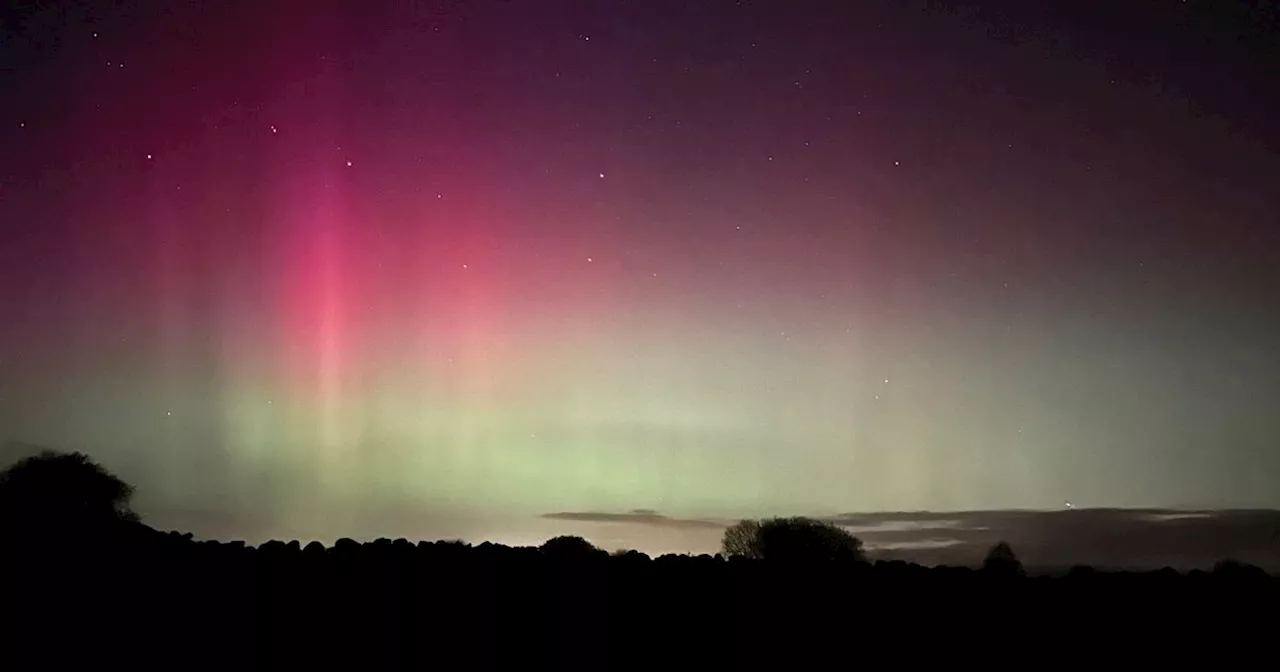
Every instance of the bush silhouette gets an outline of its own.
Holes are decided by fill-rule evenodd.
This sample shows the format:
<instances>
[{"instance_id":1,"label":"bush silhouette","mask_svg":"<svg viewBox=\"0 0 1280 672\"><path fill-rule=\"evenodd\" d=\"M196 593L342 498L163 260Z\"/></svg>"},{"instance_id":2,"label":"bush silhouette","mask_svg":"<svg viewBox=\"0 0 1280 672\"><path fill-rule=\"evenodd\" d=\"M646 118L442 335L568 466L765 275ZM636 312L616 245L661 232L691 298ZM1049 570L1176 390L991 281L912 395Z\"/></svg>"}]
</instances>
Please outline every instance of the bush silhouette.
<instances>
[{"instance_id":1,"label":"bush silhouette","mask_svg":"<svg viewBox=\"0 0 1280 672\"><path fill-rule=\"evenodd\" d=\"M543 543L540 549L544 555L558 559L583 559L597 556L608 555L605 551L595 546L580 536L570 536L566 535L552 538Z\"/></svg>"},{"instance_id":2,"label":"bush silhouette","mask_svg":"<svg viewBox=\"0 0 1280 672\"><path fill-rule=\"evenodd\" d=\"M1024 569L1022 564L1008 543L1001 541L993 546L988 552L983 563L983 570L1002 575L1024 575Z\"/></svg>"},{"instance_id":3,"label":"bush silhouette","mask_svg":"<svg viewBox=\"0 0 1280 672\"><path fill-rule=\"evenodd\" d=\"M862 541L845 530L831 523L803 517L744 520L726 529L722 539L722 550L725 555L759 559L789 561L865 561Z\"/></svg>"},{"instance_id":4,"label":"bush silhouette","mask_svg":"<svg viewBox=\"0 0 1280 672\"><path fill-rule=\"evenodd\" d=\"M125 522L137 522L140 517L129 507L134 488L80 452L67 453L45 450L38 454L24 458L0 473L0 522L6 530L22 534L44 536L74 531L106 530Z\"/></svg>"}]
</instances>

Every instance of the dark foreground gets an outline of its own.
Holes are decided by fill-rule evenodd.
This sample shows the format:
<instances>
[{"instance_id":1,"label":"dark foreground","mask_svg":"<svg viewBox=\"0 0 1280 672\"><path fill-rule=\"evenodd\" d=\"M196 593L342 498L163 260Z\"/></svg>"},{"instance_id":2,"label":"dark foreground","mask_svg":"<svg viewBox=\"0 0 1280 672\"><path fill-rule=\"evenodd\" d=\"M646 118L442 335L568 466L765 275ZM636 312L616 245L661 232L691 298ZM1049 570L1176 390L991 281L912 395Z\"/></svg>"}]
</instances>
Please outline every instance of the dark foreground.
<instances>
[{"instance_id":1,"label":"dark foreground","mask_svg":"<svg viewBox=\"0 0 1280 672\"><path fill-rule=\"evenodd\" d=\"M535 668L558 669L848 669L863 666L994 665L1020 668L1084 664L1093 667L1178 663L1224 669L1273 660L1280 580L1248 567L1226 565L1214 572L1110 574L1079 570L1063 578L1035 578L965 569L929 569L905 564L785 565L711 557L611 555L387 540L362 545L345 541L332 548L273 543L257 549L232 544L200 543L175 535L138 532L127 539L11 549L5 553L4 669L494 669Z\"/></svg>"}]
</instances>

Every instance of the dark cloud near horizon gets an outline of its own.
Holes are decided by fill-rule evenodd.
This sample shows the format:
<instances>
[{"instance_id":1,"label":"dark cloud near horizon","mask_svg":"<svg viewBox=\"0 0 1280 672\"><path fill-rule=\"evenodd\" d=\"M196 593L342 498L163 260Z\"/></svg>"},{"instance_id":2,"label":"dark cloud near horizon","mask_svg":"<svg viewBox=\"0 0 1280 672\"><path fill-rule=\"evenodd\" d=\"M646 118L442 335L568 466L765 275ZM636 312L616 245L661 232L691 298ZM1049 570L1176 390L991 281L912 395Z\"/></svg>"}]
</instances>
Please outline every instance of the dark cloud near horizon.
<instances>
[{"instance_id":1,"label":"dark cloud near horizon","mask_svg":"<svg viewBox=\"0 0 1280 672\"><path fill-rule=\"evenodd\" d=\"M881 557L910 560L927 564L974 564L993 544L1007 540L1027 566L1050 568L1077 565L1125 568L1174 567L1180 569L1207 567L1227 557L1275 570L1280 567L1280 512L1272 510L1082 509L1056 511L978 511L949 514L923 514L909 517L910 527L893 529L894 522L903 520L896 515L839 517L833 521L850 527L871 524L857 533L870 545L882 547Z\"/></svg>"},{"instance_id":2,"label":"dark cloud near horizon","mask_svg":"<svg viewBox=\"0 0 1280 672\"><path fill-rule=\"evenodd\" d=\"M1080 565L1114 568L1152 568L1168 566L1183 570L1208 567L1225 558L1246 562L1275 571L1280 570L1280 510L1209 510L1097 508L1054 511L1005 510L1001 511L852 513L821 518L850 529L866 543L874 559L915 561L922 564L974 565L980 563L989 548L1002 540L1011 544L1026 566L1045 570ZM542 517L582 522L627 523L655 527L724 529L731 521L673 518L649 510L626 513L579 512L547 514Z\"/></svg>"},{"instance_id":3,"label":"dark cloud near horizon","mask_svg":"<svg viewBox=\"0 0 1280 672\"><path fill-rule=\"evenodd\" d=\"M720 529L725 527L725 523L708 520L677 518L669 517L649 509L637 509L626 513L570 512L548 513L540 517L546 519L575 521L582 522L627 523L677 528L697 528Z\"/></svg>"}]
</instances>

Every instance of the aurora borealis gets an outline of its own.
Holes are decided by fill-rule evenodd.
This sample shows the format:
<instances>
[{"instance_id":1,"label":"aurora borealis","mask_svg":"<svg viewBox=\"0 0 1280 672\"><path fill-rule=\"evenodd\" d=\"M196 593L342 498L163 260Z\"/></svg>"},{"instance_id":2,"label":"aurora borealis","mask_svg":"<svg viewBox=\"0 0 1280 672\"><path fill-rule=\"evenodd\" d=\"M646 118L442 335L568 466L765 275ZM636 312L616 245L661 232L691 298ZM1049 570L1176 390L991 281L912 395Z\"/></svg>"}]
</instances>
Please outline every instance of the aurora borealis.
<instances>
[{"instance_id":1,"label":"aurora borealis","mask_svg":"<svg viewBox=\"0 0 1280 672\"><path fill-rule=\"evenodd\" d=\"M688 517L1083 506L1280 507L1280 331L1275 300L1280 283L1280 187L1275 20L1198 2L1096 3L915 3L911 2L442 1L58 4L10 10L0 66L0 439L85 450L137 485L143 513L206 534L519 536L476 520L537 520L544 512L652 510Z\"/></svg>"}]
</instances>

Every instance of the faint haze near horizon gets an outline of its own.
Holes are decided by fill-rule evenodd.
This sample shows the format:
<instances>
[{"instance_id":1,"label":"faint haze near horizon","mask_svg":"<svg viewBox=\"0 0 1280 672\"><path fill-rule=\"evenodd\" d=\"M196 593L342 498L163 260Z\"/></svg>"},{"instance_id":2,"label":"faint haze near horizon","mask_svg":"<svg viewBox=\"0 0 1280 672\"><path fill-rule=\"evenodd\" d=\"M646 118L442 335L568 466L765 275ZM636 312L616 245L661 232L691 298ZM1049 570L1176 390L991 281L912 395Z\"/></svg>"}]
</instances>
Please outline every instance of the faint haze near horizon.
<instances>
[{"instance_id":1,"label":"faint haze near horizon","mask_svg":"<svg viewBox=\"0 0 1280 672\"><path fill-rule=\"evenodd\" d=\"M619 512L555 512L536 515L478 511L475 507L398 501L376 508L339 511L331 503L293 510L287 518L271 510L246 510L228 505L203 509L168 506L148 493L144 483L135 495L135 504L145 523L159 530L193 534L196 539L257 545L271 541L321 542L327 546L344 537L366 542L382 538L422 541L460 540L474 544L487 542L513 546L538 546L555 535L581 536L604 550L634 549L652 555L717 553L724 529L742 518L805 515L832 522L861 538L872 560L902 560L929 565L977 566L994 543L1010 542L1023 561L1037 571L1058 571L1077 564L1120 569L1206 569L1227 558L1253 564L1280 573L1280 510L1181 508L1092 508L1076 504L1050 509L852 512L836 513L789 511L733 516L673 516L648 508ZM0 443L0 468L41 449L39 445ZM268 491L261 501L272 501Z\"/></svg>"}]
</instances>

